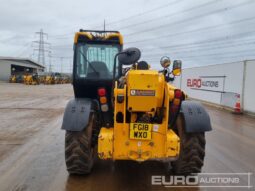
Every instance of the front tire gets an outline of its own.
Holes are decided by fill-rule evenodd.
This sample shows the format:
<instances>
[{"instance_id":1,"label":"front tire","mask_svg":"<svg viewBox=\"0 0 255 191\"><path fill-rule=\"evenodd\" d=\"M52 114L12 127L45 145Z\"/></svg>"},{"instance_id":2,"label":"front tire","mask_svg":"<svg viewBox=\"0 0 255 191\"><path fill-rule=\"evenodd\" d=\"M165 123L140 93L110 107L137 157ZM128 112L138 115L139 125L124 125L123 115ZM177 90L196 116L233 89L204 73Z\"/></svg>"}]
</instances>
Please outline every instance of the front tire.
<instances>
[{"instance_id":1,"label":"front tire","mask_svg":"<svg viewBox=\"0 0 255 191\"><path fill-rule=\"evenodd\" d=\"M172 162L173 173L175 174L182 175L187 175L200 173L203 165L205 154L205 144L206 144L204 132L198 133L186 133L185 130L184 121L183 116L179 115L177 122L177 132L180 138L180 153L179 157L177 161Z\"/></svg>"},{"instance_id":2,"label":"front tire","mask_svg":"<svg viewBox=\"0 0 255 191\"><path fill-rule=\"evenodd\" d=\"M90 173L93 166L93 150L91 142L92 142L92 131L93 121L94 121L93 117L90 117L90 120L88 125L84 130L80 132L66 131L65 142L65 158L67 170L70 174L88 174Z\"/></svg>"}]
</instances>

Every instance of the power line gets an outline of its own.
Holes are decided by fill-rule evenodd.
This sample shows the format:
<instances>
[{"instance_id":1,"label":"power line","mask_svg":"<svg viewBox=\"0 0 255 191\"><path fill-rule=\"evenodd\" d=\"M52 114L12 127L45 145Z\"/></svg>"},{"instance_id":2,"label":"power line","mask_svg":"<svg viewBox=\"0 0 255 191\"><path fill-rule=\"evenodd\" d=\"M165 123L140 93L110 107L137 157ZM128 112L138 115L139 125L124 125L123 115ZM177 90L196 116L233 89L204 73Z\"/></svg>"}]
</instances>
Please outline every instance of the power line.
<instances>
[{"instance_id":1,"label":"power line","mask_svg":"<svg viewBox=\"0 0 255 191\"><path fill-rule=\"evenodd\" d=\"M200 43L196 44L194 43L193 45L189 45L181 47L175 47L174 50L185 50L189 49L187 50L193 49L191 50L198 49L202 49L204 50L209 49L212 47L210 46L215 47L215 46L218 47L223 47L221 46L217 46L220 45L227 45L227 47L233 44L234 46L236 42L234 41L228 41L231 40L237 40L234 38L230 38L232 39L227 39L220 41L212 41L202 44L198 44ZM241 42L240 45L249 44L249 43L253 44L255 39L253 37L252 39L242 40L242 44ZM238 37L237 39L239 39Z\"/></svg>"},{"instance_id":2,"label":"power line","mask_svg":"<svg viewBox=\"0 0 255 191\"><path fill-rule=\"evenodd\" d=\"M176 55L180 54L183 55L197 53L201 53L202 50L202 52L205 51L218 50L227 49L225 48L239 47L245 45L245 46L250 45L255 45L255 42L251 42L253 43L239 44L238 44L234 46L234 45L226 47L219 47L209 48L204 50L204 49L193 51L184 51L170 52L171 55L175 55L178 54ZM157 55L165 55L170 53L168 52L169 53L163 52L160 53L150 54L149 53L145 54L142 55L145 57L148 55L150 56ZM255 47L254 48L255 50ZM246 51L247 53L247 50Z\"/></svg>"},{"instance_id":3,"label":"power line","mask_svg":"<svg viewBox=\"0 0 255 191\"><path fill-rule=\"evenodd\" d=\"M194 32L198 32L203 30L207 30L215 28L224 27L225 24L221 24L219 25L211 26L188 31L171 34L166 35L157 37L149 38L141 40L136 41L126 42L125 44L139 43L144 42L148 42L152 40L156 40L162 38L173 36L181 35ZM245 2L237 5L233 5L232 7L228 7L221 9L216 10L218 11L213 11L208 14L208 13L205 14L207 15L218 12L227 11L228 11L237 7L244 5L255 2L250 0L250 1ZM254 17L250 17L252 18L241 19L243 20L234 21L230 23L227 24L231 25L229 24L235 24L247 21L250 21L254 19ZM191 8L185 11L188 11L196 8L200 8L203 6L205 6L214 2L215 4L215 1L211 1L211 2L205 4L199 5L201 6ZM191 19L187 19L182 21L171 23L172 24L177 24L188 21L193 20ZM206 15L201 15L194 17L192 19L199 18ZM139 33L140 32L136 32L134 33L124 35L127 36ZM158 26L157 28L152 28L148 30L157 30ZM147 32L147 30L145 31L139 31L142 32ZM165 27L169 27L164 25L163 25ZM151 20L147 21L150 22ZM63 39L65 38L60 38ZM222 0L218 0L220 1ZM160 26L159 28L161 28Z\"/></svg>"},{"instance_id":4,"label":"power line","mask_svg":"<svg viewBox=\"0 0 255 191\"><path fill-rule=\"evenodd\" d=\"M209 2L208 2L200 5L189 8L185 10L180 11L165 15L161 16L145 21L143 21L141 22L128 25L124 26L126 27L121 27L120 30L122 30L128 28L134 27L140 25L141 25L155 21L166 18L167 17L171 17L176 15L183 14L183 13L191 11L202 8L203 7L205 7L209 5L214 4L220 1L223 1L221 0L214 0Z\"/></svg>"},{"instance_id":5,"label":"power line","mask_svg":"<svg viewBox=\"0 0 255 191\"><path fill-rule=\"evenodd\" d=\"M184 0L176 0L176 1L162 5L160 6L149 10L141 13L132 15L128 17L115 21L109 23L106 25L113 25L119 23L121 23L125 21L129 20L133 18L140 17L149 13L157 11L161 9L163 9L169 6L173 6L174 5L182 2Z\"/></svg>"},{"instance_id":6,"label":"power line","mask_svg":"<svg viewBox=\"0 0 255 191\"><path fill-rule=\"evenodd\" d=\"M34 51L38 51L38 59L37 61L44 66L45 66L45 52L50 52L49 49L48 50L45 46L46 44L50 45L50 43L46 42L45 42L44 38L45 36L48 37L48 34L43 32L43 29L39 30L41 31L34 33L38 35L39 35L39 41L33 41L33 43L38 44L38 49L34 49Z\"/></svg>"},{"instance_id":7,"label":"power line","mask_svg":"<svg viewBox=\"0 0 255 191\"><path fill-rule=\"evenodd\" d=\"M53 45L52 48L64 47L68 47L73 48L73 44L61 44L59 45Z\"/></svg>"},{"instance_id":8,"label":"power line","mask_svg":"<svg viewBox=\"0 0 255 191\"><path fill-rule=\"evenodd\" d=\"M129 25L126 26L119 29L120 30L127 28L133 27L141 24L145 24L149 22L150 22L163 18L168 17L186 12L197 9L204 7L217 2L218 1L223 1L221 0L214 0L209 2L208 2L204 4L187 9L188 10L183 10L183 11L170 14L162 16L146 21ZM108 23L107 24L108 26L111 25L119 23L123 23L121 22L128 20L132 18L134 18L145 15L152 12L159 10L163 8L165 8L171 5L173 5L179 3L184 0L178 0L173 3L169 3L153 9L142 13L140 14L136 14L126 18L122 19L119 20L114 22ZM56 37L61 37L56 39L63 39L67 38L64 36L69 36L74 34L72 33L67 33L69 34L59 35L53 35Z\"/></svg>"},{"instance_id":9,"label":"power line","mask_svg":"<svg viewBox=\"0 0 255 191\"><path fill-rule=\"evenodd\" d=\"M216 57L216 58L212 60L213 59L208 60L208 57L195 57L198 58L200 60L201 60L208 65L214 64L218 63L216 64L220 64L234 62L243 62L245 60L255 60L255 56L254 54L252 55L235 56L221 57ZM146 60L151 63L150 64L151 66L155 66L156 64L153 62L157 62L159 63L159 59L155 59L153 60ZM197 64L196 66L201 66ZM182 60L185 61L185 58ZM158 64L157 64L158 67L160 65ZM186 63L188 62L184 62L184 64ZM185 68L187 68L186 66Z\"/></svg>"},{"instance_id":10,"label":"power line","mask_svg":"<svg viewBox=\"0 0 255 191\"><path fill-rule=\"evenodd\" d=\"M15 41L15 45L17 45L17 39L22 39L26 37L26 38L31 37L32 39L32 35L29 35L25 33L20 33L20 30L18 35L12 35L14 36L7 35L8 37L4 39L0 39L0 43L2 43L6 44L6 43L10 44L10 42ZM1 37L5 36L1 34Z\"/></svg>"},{"instance_id":11,"label":"power line","mask_svg":"<svg viewBox=\"0 0 255 191\"><path fill-rule=\"evenodd\" d=\"M61 39L65 38L65 36L69 36L74 35L75 31L71 33L68 33L60 35L52 35L49 37L55 37L55 39ZM57 37L58 38L56 38L56 37Z\"/></svg>"},{"instance_id":12,"label":"power line","mask_svg":"<svg viewBox=\"0 0 255 191\"><path fill-rule=\"evenodd\" d=\"M210 39L205 41L201 41L193 43L178 44L164 47L158 47L161 49L165 49L169 48L176 49L185 48L187 49L194 48L194 46L207 46L207 47L207 50L220 48L220 47L214 47L212 48L208 47L213 45L215 46L215 42L217 46L217 44L223 45L225 43L225 45L228 45L232 43L232 42L223 42L227 40L227 41L231 40L240 39L240 37L247 37L247 35L252 34L254 34L255 31L249 31L249 32L238 34L234 34L236 35L222 37L218 38ZM250 40L255 40L253 39L248 39L246 40L242 40L242 42L247 42L245 43L241 43L234 45L236 46L244 44L249 45L254 44L254 42L253 41L251 42ZM226 46L222 46L221 48L226 48ZM149 50L151 49L153 48L150 48ZM144 50L148 50L148 49L146 49ZM190 47L191 46L193 47Z\"/></svg>"},{"instance_id":13,"label":"power line","mask_svg":"<svg viewBox=\"0 0 255 191\"><path fill-rule=\"evenodd\" d=\"M186 31L175 33L164 35L159 36L157 37L149 38L141 40L133 41L128 41L124 44L132 44L136 43L149 42L149 43L153 40L157 40L162 38L171 37L171 36L174 37L185 34L188 34L196 32L201 32L203 31L212 29L217 28L224 27L228 27L228 25L240 24L240 23L245 22L251 21L255 19L255 17L248 17L250 18L245 18L240 20L232 21L234 22L227 23L227 25L225 24L226 23L217 25L205 27L192 30ZM56 45L52 47L64 48L66 47L71 48L72 45Z\"/></svg>"},{"instance_id":14,"label":"power line","mask_svg":"<svg viewBox=\"0 0 255 191\"><path fill-rule=\"evenodd\" d=\"M203 18L210 15L217 13L219 13L231 10L241 6L247 5L251 3L255 3L255 1L253 0L249 0L243 3L236 4L232 6L227 7L214 10L210 12L208 12L194 16L195 17L185 19L180 21L176 21L171 23L168 23L168 25L160 25L156 27L149 28L139 31L138 31L124 35L127 36L132 36L137 34L149 32L157 30L162 30L162 28L165 28L171 26L180 24L185 22L189 22L194 20Z\"/></svg>"},{"instance_id":15,"label":"power line","mask_svg":"<svg viewBox=\"0 0 255 191\"><path fill-rule=\"evenodd\" d=\"M255 31L254 29L254 31L250 31L243 33L239 33L234 35L214 38L212 39L198 41L190 43L185 43L179 44L181 43L171 45L156 47L156 48L163 49L167 49L172 48L172 49L180 47L186 47L192 45L190 46L194 45L198 45L202 44L213 43L217 41L221 41L219 42L226 40L232 40L244 37L248 37L246 36L251 34L254 35ZM146 50L150 50L155 49L155 47L151 48L146 48Z\"/></svg>"},{"instance_id":16,"label":"power line","mask_svg":"<svg viewBox=\"0 0 255 191\"><path fill-rule=\"evenodd\" d=\"M218 24L220 25L208 26L210 27L201 28L193 30L187 31L171 34L165 35L163 36L159 36L155 38L151 38L137 41L126 42L125 44L129 44L138 43L145 42L143 41L150 42L152 40L156 40L162 38L173 36L176 36L188 33L197 32L198 32L215 28L224 27L226 26L226 24ZM254 20L255 18L255 17L248 17L250 18L246 18L228 23L227 25L231 25L240 23ZM70 45L56 45L51 47L58 48L63 48L72 49L72 46ZM177 48L175 47L180 45L178 45L173 45L169 47L172 47ZM184 44L185 47L189 46L191 44ZM215 43L215 39L211 42L214 43ZM219 43L222 44L222 42ZM220 40L222 40L221 38ZM200 46L202 46L201 44ZM166 48L165 46L164 48Z\"/></svg>"},{"instance_id":17,"label":"power line","mask_svg":"<svg viewBox=\"0 0 255 191\"><path fill-rule=\"evenodd\" d=\"M251 55L254 52L253 56L255 56L255 48L254 50L250 50L238 51L234 51L221 53L207 54L192 55L188 56L174 56L172 57L184 58L188 59L187 58L205 57L209 57L214 56L212 57L216 56L214 57L225 56L226 54L230 54L231 57L231 53L232 54L235 54L233 55L232 56L236 56L241 53L249 53L249 51L252 51ZM159 55L158 56L150 57L147 58L151 59L158 58L163 55ZM238 56L242 56L244 55L240 55ZM175 55L174 53L173 55Z\"/></svg>"},{"instance_id":18,"label":"power line","mask_svg":"<svg viewBox=\"0 0 255 191\"><path fill-rule=\"evenodd\" d=\"M198 58L196 59L203 60L205 64L205 62L209 63L213 62L214 64L217 63L222 63L227 61L225 60L229 60L226 62L230 62L231 59L231 62L238 62L246 60L253 60L255 59L255 55L253 54L254 55L250 55L234 56L217 57L214 57L213 61L211 58L208 60L208 57L192 57L194 58ZM158 62L159 64L159 58L157 59L147 59L148 62L152 65L156 65L155 62ZM181 59L183 60L187 59L185 58Z\"/></svg>"},{"instance_id":19,"label":"power line","mask_svg":"<svg viewBox=\"0 0 255 191\"><path fill-rule=\"evenodd\" d=\"M184 49L191 48L204 46L208 46L207 42L208 43L212 44L218 43L221 45L227 42L221 42L224 40L234 40L234 37L238 37L238 35L235 35L235 36L231 38L227 36L222 38L223 37L204 41L201 41L193 43L178 44L169 46L161 47L158 48L170 48L179 49L183 49L182 47L183 45ZM255 18L255 17L250 17L252 18L248 18L232 22L227 24L234 24L247 21L254 20ZM72 49L72 45L65 45L61 44L63 45L59 45L51 46L54 48L61 48ZM214 27L217 27L225 25L226 24L220 24L220 25L203 28L203 30L208 29L210 29ZM252 33L253 35L253 31L251 32L245 33L245 34L241 36L245 36ZM138 42L138 43L141 41L135 41L133 42L126 42L125 44L133 43ZM185 33L189 33L193 31L185 31ZM171 35L166 35L168 36L172 35L173 36L176 34L169 34ZM157 39L162 37L163 36L159 36ZM146 39L149 41L152 39ZM182 34L181 32L180 34ZM176 35L178 35L177 33ZM166 37L165 35L164 37ZM252 38L251 40L253 40ZM142 41L144 41L143 39ZM151 47L150 49L152 49ZM197 32L197 29L196 30Z\"/></svg>"},{"instance_id":20,"label":"power line","mask_svg":"<svg viewBox=\"0 0 255 191\"><path fill-rule=\"evenodd\" d=\"M169 6L173 6L173 5L181 3L181 2L185 0L176 0L176 1L162 5L160 6L149 10L138 14L135 14L131 16L115 21L107 23L106 22L107 26L111 25L115 25L115 24L124 22L125 21L129 20L133 18L140 17L147 14L157 11L161 9L163 9ZM74 34L72 33L66 33L68 34L54 35L50 36L53 37L60 37L60 39L66 38L64 37L66 36L70 36ZM102 26L96 25L98 26L93 26L96 28Z\"/></svg>"},{"instance_id":21,"label":"power line","mask_svg":"<svg viewBox=\"0 0 255 191\"><path fill-rule=\"evenodd\" d=\"M250 18L246 18L239 20L238 20L228 23L220 24L212 26L204 27L187 31L180 32L164 35L159 36L157 37L149 38L141 40L133 41L126 42L126 44L140 43L145 42L151 42L152 40L156 40L168 37L175 37L181 35L188 34L196 32L200 32L212 29L223 27L228 27L228 25L232 25L237 24L244 22L251 21L255 19L255 17L248 17Z\"/></svg>"},{"instance_id":22,"label":"power line","mask_svg":"<svg viewBox=\"0 0 255 191\"><path fill-rule=\"evenodd\" d=\"M191 52L196 51L202 51L207 50L220 49L224 48L235 47L251 45L255 45L255 38L251 38L253 39L242 40L240 43L240 41L234 42L236 41L230 41L223 42L225 41L217 42L209 42L209 44L205 44L189 46L181 47L178 48L178 47L173 48L173 51ZM146 53L146 49L142 49L145 50ZM168 51L167 51L168 53L170 52ZM160 51L162 52L161 49ZM155 52L154 50L153 52ZM151 55L151 52L150 53Z\"/></svg>"},{"instance_id":23,"label":"power line","mask_svg":"<svg viewBox=\"0 0 255 191\"><path fill-rule=\"evenodd\" d=\"M19 57L23 55L25 51L26 52L29 48L29 46L31 42L26 43L25 45L23 45L21 49L19 49L15 55L15 57Z\"/></svg>"},{"instance_id":24,"label":"power line","mask_svg":"<svg viewBox=\"0 0 255 191\"><path fill-rule=\"evenodd\" d=\"M49 54L49 72L52 72L53 71L52 60L51 51Z\"/></svg>"}]
</instances>

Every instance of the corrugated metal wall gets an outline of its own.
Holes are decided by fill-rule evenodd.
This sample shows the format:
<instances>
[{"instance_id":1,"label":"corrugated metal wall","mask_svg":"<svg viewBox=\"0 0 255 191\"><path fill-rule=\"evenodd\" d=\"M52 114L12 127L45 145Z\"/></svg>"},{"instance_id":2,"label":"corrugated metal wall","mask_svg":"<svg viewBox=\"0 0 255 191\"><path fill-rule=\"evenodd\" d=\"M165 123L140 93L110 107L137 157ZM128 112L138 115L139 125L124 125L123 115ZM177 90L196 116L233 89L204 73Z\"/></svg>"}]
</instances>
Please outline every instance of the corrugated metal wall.
<instances>
[{"instance_id":1,"label":"corrugated metal wall","mask_svg":"<svg viewBox=\"0 0 255 191\"><path fill-rule=\"evenodd\" d=\"M4 60L0 60L0 79L1 81L5 81L9 80L9 78L11 74L11 63L8 62Z\"/></svg>"},{"instance_id":2,"label":"corrugated metal wall","mask_svg":"<svg viewBox=\"0 0 255 191\"><path fill-rule=\"evenodd\" d=\"M31 63L27 61L24 61L20 60L22 61L8 60L1 60L0 58L0 80L4 81L8 81L11 74L11 65L15 65L20 66L32 68L39 70L42 69L42 68Z\"/></svg>"},{"instance_id":3,"label":"corrugated metal wall","mask_svg":"<svg viewBox=\"0 0 255 191\"><path fill-rule=\"evenodd\" d=\"M246 64L245 74L244 93L244 101L243 99L244 109L247 111L255 113L255 62L254 60L252 61L247 61Z\"/></svg>"},{"instance_id":4,"label":"corrugated metal wall","mask_svg":"<svg viewBox=\"0 0 255 191\"><path fill-rule=\"evenodd\" d=\"M183 69L181 76L176 78L173 84L182 89L192 98L194 98L205 101L221 105L230 107L234 107L237 100L240 98L241 103L241 107L246 111L251 112L255 112L255 90L254 86L255 78L254 74L255 70L255 61L245 61L243 62L239 62L198 67Z\"/></svg>"}]
</instances>

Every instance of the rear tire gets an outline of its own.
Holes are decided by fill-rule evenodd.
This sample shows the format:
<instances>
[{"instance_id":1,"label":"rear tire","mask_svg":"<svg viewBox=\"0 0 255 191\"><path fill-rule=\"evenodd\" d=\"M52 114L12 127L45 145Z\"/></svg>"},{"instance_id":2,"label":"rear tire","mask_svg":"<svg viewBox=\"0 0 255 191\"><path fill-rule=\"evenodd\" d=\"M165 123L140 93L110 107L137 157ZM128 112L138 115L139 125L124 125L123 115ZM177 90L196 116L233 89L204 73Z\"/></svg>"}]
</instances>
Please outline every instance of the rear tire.
<instances>
[{"instance_id":1,"label":"rear tire","mask_svg":"<svg viewBox=\"0 0 255 191\"><path fill-rule=\"evenodd\" d=\"M70 174L89 174L91 171L93 164L93 150L91 142L92 138L92 128L94 119L93 114L90 116L90 120L88 125L83 131L79 132L66 131L65 142L65 158L67 170Z\"/></svg>"},{"instance_id":2,"label":"rear tire","mask_svg":"<svg viewBox=\"0 0 255 191\"><path fill-rule=\"evenodd\" d=\"M177 120L177 132L180 138L180 153L179 157L177 161L172 162L172 166L174 174L183 175L188 175L193 174L200 173L203 165L205 153L205 144L206 144L204 132L200 133L186 133L185 130L183 115L182 117L180 113L180 115Z\"/></svg>"}]
</instances>

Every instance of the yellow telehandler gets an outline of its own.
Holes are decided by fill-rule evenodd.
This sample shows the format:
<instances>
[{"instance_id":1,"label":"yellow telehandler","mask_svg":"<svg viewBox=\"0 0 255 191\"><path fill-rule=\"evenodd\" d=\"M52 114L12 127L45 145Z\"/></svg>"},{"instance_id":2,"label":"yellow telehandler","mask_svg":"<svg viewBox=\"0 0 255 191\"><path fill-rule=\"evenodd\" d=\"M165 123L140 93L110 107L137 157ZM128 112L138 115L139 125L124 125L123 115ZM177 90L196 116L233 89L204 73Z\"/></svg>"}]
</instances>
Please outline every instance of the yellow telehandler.
<instances>
[{"instance_id":1,"label":"yellow telehandler","mask_svg":"<svg viewBox=\"0 0 255 191\"><path fill-rule=\"evenodd\" d=\"M141 54L140 50L136 48L130 48L123 50L123 36L117 31L103 31L81 30L75 34L74 41L73 86L75 98L69 101L65 110L62 127L66 131L65 142L65 157L67 169L70 174L87 174L91 172L95 155L104 160L131 160L141 162L149 160L158 160L170 163L174 173L186 175L200 172L202 167L205 154L205 132L211 130L210 117L200 103L187 100L184 92L169 83L181 72L181 61L174 60L172 70L169 69L171 63L169 57L162 57L160 62L163 68L161 71L153 70L146 61L139 61Z\"/></svg>"},{"instance_id":2,"label":"yellow telehandler","mask_svg":"<svg viewBox=\"0 0 255 191\"><path fill-rule=\"evenodd\" d=\"M28 74L24 75L23 79L23 83L27 85L39 85L40 83L40 81L37 73L33 74Z\"/></svg>"},{"instance_id":3,"label":"yellow telehandler","mask_svg":"<svg viewBox=\"0 0 255 191\"><path fill-rule=\"evenodd\" d=\"M17 78L15 74L13 75L11 75L9 79L9 83L17 83Z\"/></svg>"}]
</instances>

